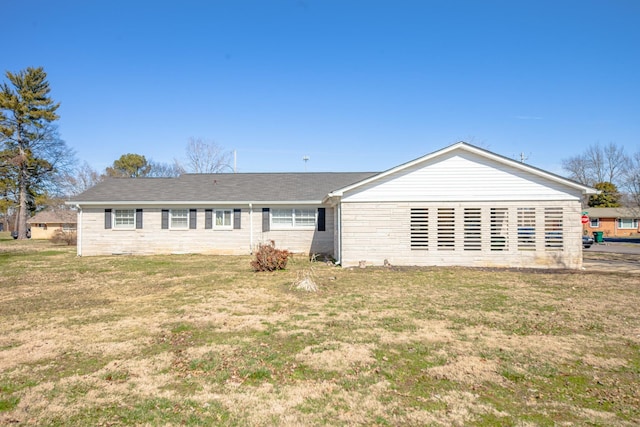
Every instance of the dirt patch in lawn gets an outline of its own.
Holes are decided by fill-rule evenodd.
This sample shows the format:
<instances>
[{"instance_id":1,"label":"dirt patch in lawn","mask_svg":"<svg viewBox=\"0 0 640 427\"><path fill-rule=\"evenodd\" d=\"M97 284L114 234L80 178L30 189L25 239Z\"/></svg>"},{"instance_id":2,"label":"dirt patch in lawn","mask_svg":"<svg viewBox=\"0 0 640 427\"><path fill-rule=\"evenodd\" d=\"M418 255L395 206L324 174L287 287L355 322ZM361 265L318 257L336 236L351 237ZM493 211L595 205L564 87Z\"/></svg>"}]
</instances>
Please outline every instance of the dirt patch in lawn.
<instances>
[{"instance_id":1,"label":"dirt patch in lawn","mask_svg":"<svg viewBox=\"0 0 640 427\"><path fill-rule=\"evenodd\" d=\"M189 256L76 258L72 252L39 246L32 252L27 244L20 253L8 251L12 268L0 280L0 423L55 425L501 425L580 424L635 425L640 421L640 387L636 379L640 360L640 283L636 276L613 273L547 272L453 268L341 269L317 263L312 266L319 289L314 293L293 291L291 285L311 264L294 258L287 271L262 274L251 271L248 257Z\"/></svg>"}]
</instances>

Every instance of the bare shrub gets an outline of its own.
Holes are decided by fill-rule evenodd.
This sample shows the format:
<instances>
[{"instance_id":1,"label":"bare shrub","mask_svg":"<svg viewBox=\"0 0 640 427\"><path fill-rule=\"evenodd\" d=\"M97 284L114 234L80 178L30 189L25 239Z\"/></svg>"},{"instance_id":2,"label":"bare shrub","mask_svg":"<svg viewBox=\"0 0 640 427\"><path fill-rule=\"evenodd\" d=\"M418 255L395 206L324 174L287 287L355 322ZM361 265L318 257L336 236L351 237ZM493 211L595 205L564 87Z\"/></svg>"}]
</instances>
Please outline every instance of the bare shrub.
<instances>
[{"instance_id":1,"label":"bare shrub","mask_svg":"<svg viewBox=\"0 0 640 427\"><path fill-rule=\"evenodd\" d=\"M288 260L292 255L288 250L279 249L275 248L275 241L271 241L267 244L260 244L255 256L255 260L251 261L251 267L256 271L272 271L285 269L287 264Z\"/></svg>"},{"instance_id":2,"label":"bare shrub","mask_svg":"<svg viewBox=\"0 0 640 427\"><path fill-rule=\"evenodd\" d=\"M59 229L54 234L51 239L52 242L56 244L65 244L71 246L77 244L77 235L75 231L66 231Z\"/></svg>"}]
</instances>

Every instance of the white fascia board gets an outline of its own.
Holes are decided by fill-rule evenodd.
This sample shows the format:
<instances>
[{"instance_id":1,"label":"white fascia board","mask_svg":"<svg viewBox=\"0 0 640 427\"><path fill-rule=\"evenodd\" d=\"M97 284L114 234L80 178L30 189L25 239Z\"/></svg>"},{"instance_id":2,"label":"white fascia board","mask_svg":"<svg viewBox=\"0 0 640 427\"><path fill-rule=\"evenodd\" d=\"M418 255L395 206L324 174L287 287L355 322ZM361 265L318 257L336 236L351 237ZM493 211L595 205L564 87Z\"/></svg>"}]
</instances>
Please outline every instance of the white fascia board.
<instances>
[{"instance_id":1,"label":"white fascia board","mask_svg":"<svg viewBox=\"0 0 640 427\"><path fill-rule=\"evenodd\" d=\"M267 205L271 206L276 205L285 205L289 206L298 205L319 205L323 204L323 200L285 201L160 201L117 201L68 201L64 204L75 206L103 206L107 205L112 206L116 205L155 206L199 205L200 206L207 205L216 206L227 205L232 206L247 205L245 206Z\"/></svg>"},{"instance_id":2,"label":"white fascia board","mask_svg":"<svg viewBox=\"0 0 640 427\"><path fill-rule=\"evenodd\" d=\"M324 200L327 200L333 197L341 197L347 192L385 177L416 165L444 155L455 150L463 150L508 166L513 167L558 183L577 189L588 195L593 194L598 194L597 190L566 178L545 171L505 157L463 142L458 142L435 152L426 155L398 166L346 187L339 189L328 194Z\"/></svg>"}]
</instances>

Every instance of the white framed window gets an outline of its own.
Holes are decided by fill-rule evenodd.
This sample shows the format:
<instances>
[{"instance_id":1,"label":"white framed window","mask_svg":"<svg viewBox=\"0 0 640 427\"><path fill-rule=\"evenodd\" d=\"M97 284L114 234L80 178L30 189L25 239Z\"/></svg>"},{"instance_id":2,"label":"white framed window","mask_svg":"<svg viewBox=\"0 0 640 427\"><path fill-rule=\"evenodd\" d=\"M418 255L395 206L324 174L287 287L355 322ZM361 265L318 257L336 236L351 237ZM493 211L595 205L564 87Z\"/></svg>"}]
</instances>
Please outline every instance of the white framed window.
<instances>
[{"instance_id":1,"label":"white framed window","mask_svg":"<svg viewBox=\"0 0 640 427\"><path fill-rule=\"evenodd\" d=\"M170 212L170 229L188 229L189 225L189 209L172 209Z\"/></svg>"},{"instance_id":2,"label":"white framed window","mask_svg":"<svg viewBox=\"0 0 640 427\"><path fill-rule=\"evenodd\" d=\"M638 219L626 218L618 218L617 221L617 225L619 229L637 229L638 227Z\"/></svg>"},{"instance_id":3,"label":"white framed window","mask_svg":"<svg viewBox=\"0 0 640 427\"><path fill-rule=\"evenodd\" d=\"M600 222L599 218L590 218L590 228L599 228L600 226Z\"/></svg>"},{"instance_id":4,"label":"white framed window","mask_svg":"<svg viewBox=\"0 0 640 427\"><path fill-rule=\"evenodd\" d=\"M316 209L294 209L294 227L308 227L312 228L315 227L316 219Z\"/></svg>"},{"instance_id":5,"label":"white framed window","mask_svg":"<svg viewBox=\"0 0 640 427\"><path fill-rule=\"evenodd\" d=\"M316 221L316 209L312 208L309 209L305 208L287 208L283 209L280 208L271 210L271 224L274 229L293 228L307 228L311 229L315 227Z\"/></svg>"},{"instance_id":6,"label":"white framed window","mask_svg":"<svg viewBox=\"0 0 640 427\"><path fill-rule=\"evenodd\" d=\"M115 209L114 214L114 229L135 229L135 209Z\"/></svg>"},{"instance_id":7,"label":"white framed window","mask_svg":"<svg viewBox=\"0 0 640 427\"><path fill-rule=\"evenodd\" d=\"M233 226L233 210L229 209L216 209L214 212L214 228L226 228L231 229Z\"/></svg>"}]
</instances>

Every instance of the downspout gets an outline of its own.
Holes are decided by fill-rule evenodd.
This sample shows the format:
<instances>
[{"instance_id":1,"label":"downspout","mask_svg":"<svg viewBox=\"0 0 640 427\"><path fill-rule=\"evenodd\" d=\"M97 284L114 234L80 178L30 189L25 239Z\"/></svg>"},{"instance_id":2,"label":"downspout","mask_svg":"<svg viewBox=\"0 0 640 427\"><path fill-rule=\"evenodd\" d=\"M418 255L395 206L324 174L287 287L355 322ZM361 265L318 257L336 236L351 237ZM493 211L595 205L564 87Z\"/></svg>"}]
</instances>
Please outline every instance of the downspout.
<instances>
[{"instance_id":1,"label":"downspout","mask_svg":"<svg viewBox=\"0 0 640 427\"><path fill-rule=\"evenodd\" d=\"M82 256L82 221L83 213L82 208L78 205L76 205L76 206L78 210L78 216L77 214L78 222L76 231L77 251L77 256Z\"/></svg>"},{"instance_id":2,"label":"downspout","mask_svg":"<svg viewBox=\"0 0 640 427\"><path fill-rule=\"evenodd\" d=\"M342 251L342 244L341 221L341 204L339 201L336 207L337 211L337 234L338 250L336 262L337 265L341 265Z\"/></svg>"},{"instance_id":3,"label":"downspout","mask_svg":"<svg viewBox=\"0 0 640 427\"><path fill-rule=\"evenodd\" d=\"M253 254L253 213L252 204L250 201L249 205L250 223L250 251L249 249L250 254Z\"/></svg>"}]
</instances>

